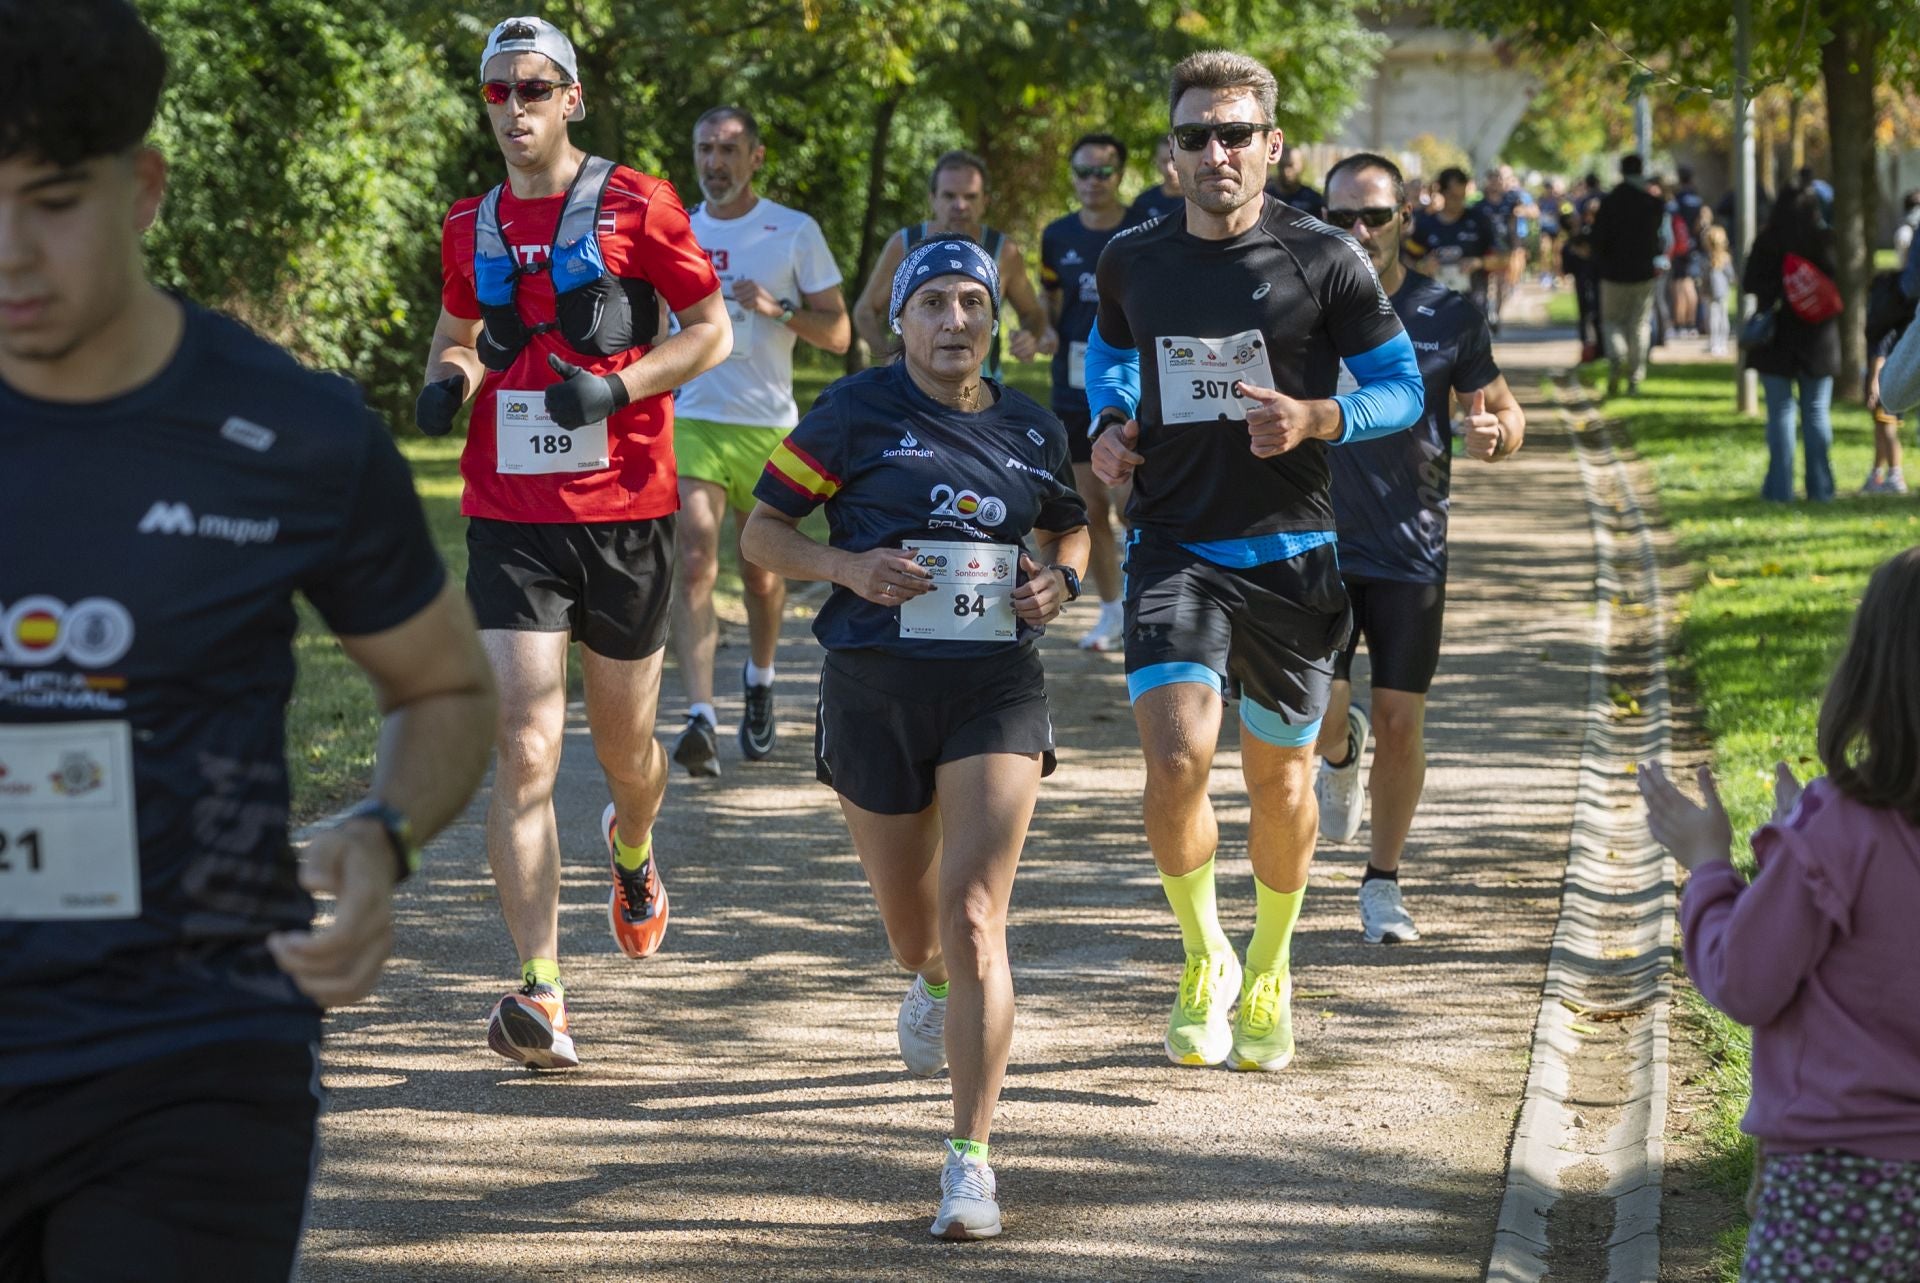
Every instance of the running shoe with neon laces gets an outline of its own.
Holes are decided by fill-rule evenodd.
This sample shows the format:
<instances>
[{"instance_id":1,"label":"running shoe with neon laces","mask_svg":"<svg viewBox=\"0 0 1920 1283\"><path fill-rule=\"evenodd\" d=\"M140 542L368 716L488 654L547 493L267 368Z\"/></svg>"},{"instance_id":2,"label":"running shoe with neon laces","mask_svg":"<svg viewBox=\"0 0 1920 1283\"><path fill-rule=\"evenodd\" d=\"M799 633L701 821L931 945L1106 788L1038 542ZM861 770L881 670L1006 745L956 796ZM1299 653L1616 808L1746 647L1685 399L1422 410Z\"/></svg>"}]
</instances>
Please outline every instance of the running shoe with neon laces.
<instances>
[{"instance_id":1,"label":"running shoe with neon laces","mask_svg":"<svg viewBox=\"0 0 1920 1283\"><path fill-rule=\"evenodd\" d=\"M774 714L773 689L771 684L753 685L746 681L746 669L743 664L742 677L744 696L744 711L738 734L741 751L746 759L756 761L765 759L772 753L777 734L777 726Z\"/></svg>"},{"instance_id":2,"label":"running shoe with neon laces","mask_svg":"<svg viewBox=\"0 0 1920 1283\"><path fill-rule=\"evenodd\" d=\"M985 1160L961 1156L948 1145L941 1173L941 1205L929 1231L933 1236L956 1241L978 1240L998 1236L1002 1231L996 1180L992 1169Z\"/></svg>"},{"instance_id":3,"label":"running shoe with neon laces","mask_svg":"<svg viewBox=\"0 0 1920 1283\"><path fill-rule=\"evenodd\" d=\"M1397 882L1382 877L1363 883L1359 891L1359 908L1364 937L1368 943L1393 943L1418 941L1420 936L1419 930L1404 905L1402 894Z\"/></svg>"},{"instance_id":4,"label":"running shoe with neon laces","mask_svg":"<svg viewBox=\"0 0 1920 1283\"><path fill-rule=\"evenodd\" d=\"M932 1077L946 1067L947 1059L944 1043L944 1023L947 1000L930 995L924 978L916 975L900 1006L897 1021L897 1034L901 1058L910 1072L919 1077Z\"/></svg>"},{"instance_id":5,"label":"running shoe with neon laces","mask_svg":"<svg viewBox=\"0 0 1920 1283\"><path fill-rule=\"evenodd\" d=\"M715 725L704 713L690 713L687 718L685 727L675 743L672 755L674 761L685 768L690 777L718 777L720 773L717 735Z\"/></svg>"},{"instance_id":6,"label":"running shoe with neon laces","mask_svg":"<svg viewBox=\"0 0 1920 1283\"><path fill-rule=\"evenodd\" d=\"M1370 737L1370 723L1364 708L1351 704L1348 713L1348 753L1345 763L1337 768L1321 757L1315 780L1315 792L1319 807L1319 827L1321 835L1329 840L1348 842L1358 833L1364 812L1365 796L1362 778L1362 758Z\"/></svg>"},{"instance_id":7,"label":"running shoe with neon laces","mask_svg":"<svg viewBox=\"0 0 1920 1283\"><path fill-rule=\"evenodd\" d=\"M1232 1047L1228 1064L1236 1071L1275 1072L1286 1068L1293 1058L1295 1049L1291 1023L1292 987L1290 969L1280 972L1263 972L1248 976L1240 993L1239 1006L1232 1030Z\"/></svg>"},{"instance_id":8,"label":"running shoe with neon laces","mask_svg":"<svg viewBox=\"0 0 1920 1283\"><path fill-rule=\"evenodd\" d=\"M653 852L637 871L622 868L615 857L614 837L617 820L615 806L610 803L603 812L602 823L613 879L608 910L610 928L619 948L628 958L641 959L650 956L661 946L669 921L669 900L657 868L657 852Z\"/></svg>"},{"instance_id":9,"label":"running shoe with neon laces","mask_svg":"<svg viewBox=\"0 0 1920 1283\"><path fill-rule=\"evenodd\" d=\"M1232 1047L1233 1029L1230 1014L1241 983L1242 968L1237 957L1232 954L1187 954L1178 995L1170 1019L1164 1044L1169 1060L1178 1065L1211 1066L1224 1061Z\"/></svg>"},{"instance_id":10,"label":"running shoe with neon laces","mask_svg":"<svg viewBox=\"0 0 1920 1283\"><path fill-rule=\"evenodd\" d=\"M548 985L529 983L517 991L502 996L490 1014L487 1027L487 1045L498 1054L536 1069L576 1068L580 1063L570 1034L563 996Z\"/></svg>"}]
</instances>

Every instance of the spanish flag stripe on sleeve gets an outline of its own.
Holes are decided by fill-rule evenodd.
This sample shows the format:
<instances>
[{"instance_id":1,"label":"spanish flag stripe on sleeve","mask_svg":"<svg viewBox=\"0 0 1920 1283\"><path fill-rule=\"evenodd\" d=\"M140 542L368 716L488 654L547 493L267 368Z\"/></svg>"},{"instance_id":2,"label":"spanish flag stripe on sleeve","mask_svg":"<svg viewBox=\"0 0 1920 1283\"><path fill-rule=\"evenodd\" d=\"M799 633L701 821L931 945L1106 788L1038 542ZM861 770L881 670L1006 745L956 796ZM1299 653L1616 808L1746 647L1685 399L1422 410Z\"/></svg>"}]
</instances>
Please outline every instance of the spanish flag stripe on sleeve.
<instances>
[{"instance_id":1,"label":"spanish flag stripe on sleeve","mask_svg":"<svg viewBox=\"0 0 1920 1283\"><path fill-rule=\"evenodd\" d=\"M787 486L816 503L823 502L833 497L843 485L842 481L797 447L790 436L778 446L768 461L767 470Z\"/></svg>"}]
</instances>

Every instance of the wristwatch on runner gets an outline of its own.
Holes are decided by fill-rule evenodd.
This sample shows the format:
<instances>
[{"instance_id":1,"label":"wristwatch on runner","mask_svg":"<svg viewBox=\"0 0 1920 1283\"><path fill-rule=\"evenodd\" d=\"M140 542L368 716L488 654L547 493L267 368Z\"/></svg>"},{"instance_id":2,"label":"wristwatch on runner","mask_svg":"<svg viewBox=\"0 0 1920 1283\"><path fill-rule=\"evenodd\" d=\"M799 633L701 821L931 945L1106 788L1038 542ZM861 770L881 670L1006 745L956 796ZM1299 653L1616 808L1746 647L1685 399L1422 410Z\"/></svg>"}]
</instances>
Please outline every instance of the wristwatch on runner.
<instances>
[{"instance_id":1,"label":"wristwatch on runner","mask_svg":"<svg viewBox=\"0 0 1920 1283\"><path fill-rule=\"evenodd\" d=\"M396 883L406 880L419 867L420 855L413 839L411 821L398 809L376 798L367 798L347 811L342 818L342 822L368 817L378 822L385 833L396 859Z\"/></svg>"},{"instance_id":2,"label":"wristwatch on runner","mask_svg":"<svg viewBox=\"0 0 1920 1283\"><path fill-rule=\"evenodd\" d=\"M795 304L785 299L777 299L782 311L778 318L778 323L784 326L790 323L797 313Z\"/></svg>"},{"instance_id":3,"label":"wristwatch on runner","mask_svg":"<svg viewBox=\"0 0 1920 1283\"><path fill-rule=\"evenodd\" d=\"M1063 564L1052 564L1048 568L1061 574L1066 587L1068 603L1076 601L1081 592L1081 582L1078 573L1070 566Z\"/></svg>"},{"instance_id":4,"label":"wristwatch on runner","mask_svg":"<svg viewBox=\"0 0 1920 1283\"><path fill-rule=\"evenodd\" d=\"M1109 426L1124 425L1128 417L1124 412L1116 407L1109 406L1102 409L1088 430L1088 440L1096 439Z\"/></svg>"}]
</instances>

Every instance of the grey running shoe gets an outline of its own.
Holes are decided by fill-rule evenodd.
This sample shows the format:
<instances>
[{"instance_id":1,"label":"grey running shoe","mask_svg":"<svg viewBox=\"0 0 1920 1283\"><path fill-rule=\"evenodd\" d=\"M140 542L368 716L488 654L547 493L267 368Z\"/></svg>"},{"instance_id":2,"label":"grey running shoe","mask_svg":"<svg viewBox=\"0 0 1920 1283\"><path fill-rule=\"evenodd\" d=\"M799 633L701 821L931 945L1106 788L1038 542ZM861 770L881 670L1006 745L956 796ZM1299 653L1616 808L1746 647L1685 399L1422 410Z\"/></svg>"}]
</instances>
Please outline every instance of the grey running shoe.
<instances>
[{"instance_id":1,"label":"grey running shoe","mask_svg":"<svg viewBox=\"0 0 1920 1283\"><path fill-rule=\"evenodd\" d=\"M746 670L743 664L742 675L745 709L738 733L739 742L743 756L748 760L757 761L767 758L772 752L777 735L772 686L746 684Z\"/></svg>"},{"instance_id":2,"label":"grey running shoe","mask_svg":"<svg viewBox=\"0 0 1920 1283\"><path fill-rule=\"evenodd\" d=\"M719 777L720 771L715 725L703 714L689 714L686 725L674 746L673 760L684 767L689 775L695 777Z\"/></svg>"},{"instance_id":3,"label":"grey running shoe","mask_svg":"<svg viewBox=\"0 0 1920 1283\"><path fill-rule=\"evenodd\" d=\"M924 978L916 976L900 1006L897 1021L897 1033L901 1057L910 1072L919 1077L931 1077L947 1066L944 1038L945 998L935 998L928 991Z\"/></svg>"},{"instance_id":4,"label":"grey running shoe","mask_svg":"<svg viewBox=\"0 0 1920 1283\"><path fill-rule=\"evenodd\" d=\"M1362 884L1359 892L1359 910L1364 936L1368 943L1393 943L1418 941L1420 936L1419 930L1405 907L1398 883L1389 879L1377 878Z\"/></svg>"},{"instance_id":5,"label":"grey running shoe","mask_svg":"<svg viewBox=\"0 0 1920 1283\"><path fill-rule=\"evenodd\" d=\"M1363 756L1370 737L1370 723L1364 708L1354 704L1348 711L1348 755L1344 766L1334 767L1324 759L1320 760L1315 782L1315 791L1319 806L1319 827L1321 835L1329 840L1343 842L1352 840L1361 826L1365 804L1362 774Z\"/></svg>"},{"instance_id":6,"label":"grey running shoe","mask_svg":"<svg viewBox=\"0 0 1920 1283\"><path fill-rule=\"evenodd\" d=\"M997 1185L992 1168L983 1160L962 1157L948 1145L940 1179L942 1195L939 1212L929 1229L933 1236L960 1241L997 1237L1002 1231L1000 1211L997 1201Z\"/></svg>"}]
</instances>

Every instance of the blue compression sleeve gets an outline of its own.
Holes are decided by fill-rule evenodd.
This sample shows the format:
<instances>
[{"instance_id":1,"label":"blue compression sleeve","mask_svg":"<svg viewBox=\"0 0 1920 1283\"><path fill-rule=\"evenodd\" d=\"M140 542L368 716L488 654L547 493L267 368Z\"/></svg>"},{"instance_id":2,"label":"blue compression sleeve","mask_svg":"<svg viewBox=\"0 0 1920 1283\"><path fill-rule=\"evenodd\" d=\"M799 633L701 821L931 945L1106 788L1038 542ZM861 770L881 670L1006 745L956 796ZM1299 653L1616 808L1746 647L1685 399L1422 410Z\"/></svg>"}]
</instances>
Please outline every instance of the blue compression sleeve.
<instances>
[{"instance_id":1,"label":"blue compression sleeve","mask_svg":"<svg viewBox=\"0 0 1920 1283\"><path fill-rule=\"evenodd\" d=\"M1336 445L1400 432L1419 420L1425 410L1425 392L1414 347L1404 332L1367 352L1344 358L1347 367L1361 386L1357 391L1332 397L1343 411L1343 432Z\"/></svg>"},{"instance_id":2,"label":"blue compression sleeve","mask_svg":"<svg viewBox=\"0 0 1920 1283\"><path fill-rule=\"evenodd\" d=\"M1136 348L1118 348L1106 342L1101 335L1096 321L1088 337L1085 367L1086 392L1091 414L1096 420L1103 410L1110 407L1122 410L1130 419L1136 416L1141 394L1140 354Z\"/></svg>"}]
</instances>

